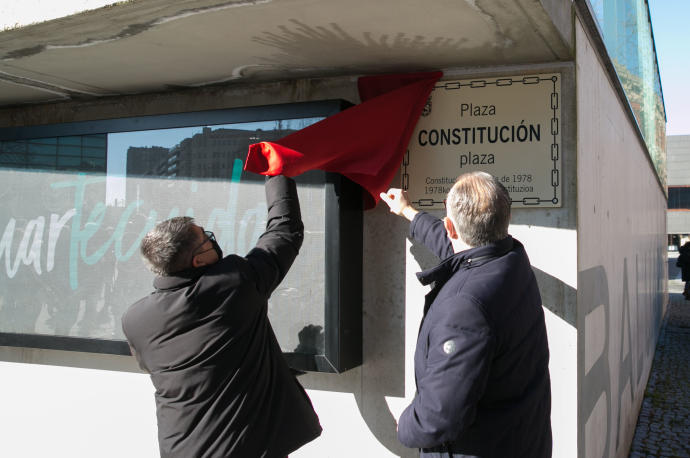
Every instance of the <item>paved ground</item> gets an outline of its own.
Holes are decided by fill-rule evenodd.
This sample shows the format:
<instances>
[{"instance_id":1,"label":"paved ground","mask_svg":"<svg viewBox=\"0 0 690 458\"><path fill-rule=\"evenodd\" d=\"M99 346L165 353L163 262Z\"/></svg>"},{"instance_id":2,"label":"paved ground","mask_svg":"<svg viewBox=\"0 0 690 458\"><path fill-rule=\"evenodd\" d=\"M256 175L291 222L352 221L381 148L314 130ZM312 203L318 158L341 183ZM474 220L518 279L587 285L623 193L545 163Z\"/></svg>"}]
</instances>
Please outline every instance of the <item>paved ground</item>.
<instances>
[{"instance_id":1,"label":"paved ground","mask_svg":"<svg viewBox=\"0 0 690 458\"><path fill-rule=\"evenodd\" d=\"M670 302L657 345L653 363L634 437L630 452L630 457L690 457L690 301L685 301L681 293L683 286L678 270L675 266L675 258L677 254L669 253L669 290Z\"/></svg>"}]
</instances>

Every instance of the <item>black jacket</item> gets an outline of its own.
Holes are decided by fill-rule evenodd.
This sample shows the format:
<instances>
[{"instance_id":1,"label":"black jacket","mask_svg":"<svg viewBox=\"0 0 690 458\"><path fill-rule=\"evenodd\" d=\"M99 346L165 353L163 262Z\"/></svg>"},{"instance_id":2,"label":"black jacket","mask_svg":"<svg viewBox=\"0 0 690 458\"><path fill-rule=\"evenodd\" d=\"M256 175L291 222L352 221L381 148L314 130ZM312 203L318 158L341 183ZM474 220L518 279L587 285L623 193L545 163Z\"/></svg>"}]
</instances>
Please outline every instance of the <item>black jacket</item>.
<instances>
[{"instance_id":1,"label":"black jacket","mask_svg":"<svg viewBox=\"0 0 690 458\"><path fill-rule=\"evenodd\" d=\"M685 282L690 281L690 245L687 243L680 247L679 252L679 256L676 262L676 266L681 268L682 280Z\"/></svg>"},{"instance_id":2,"label":"black jacket","mask_svg":"<svg viewBox=\"0 0 690 458\"><path fill-rule=\"evenodd\" d=\"M122 318L123 330L142 367L149 372L155 389L160 452L162 457L283 457L320 435L321 427L306 393L288 368L267 317L267 299L284 277L298 253L304 235L294 180L277 175L266 182L268 219L266 231L245 258L231 255L210 266L185 271L173 276L157 277L154 281L155 291L131 306Z\"/></svg>"},{"instance_id":3,"label":"black jacket","mask_svg":"<svg viewBox=\"0 0 690 458\"><path fill-rule=\"evenodd\" d=\"M509 236L499 242L454 254L441 221L421 211L413 220L410 231L412 237L423 243L443 261L436 267L417 275L423 284L435 283L425 302L425 313L420 328L415 355L415 369L417 392L412 403L400 416L398 431L399 440L407 446L422 448L422 455L449 451L455 456L508 457L524 457L535 458L551 456L549 352L543 310L536 280L523 246Z\"/></svg>"}]
</instances>

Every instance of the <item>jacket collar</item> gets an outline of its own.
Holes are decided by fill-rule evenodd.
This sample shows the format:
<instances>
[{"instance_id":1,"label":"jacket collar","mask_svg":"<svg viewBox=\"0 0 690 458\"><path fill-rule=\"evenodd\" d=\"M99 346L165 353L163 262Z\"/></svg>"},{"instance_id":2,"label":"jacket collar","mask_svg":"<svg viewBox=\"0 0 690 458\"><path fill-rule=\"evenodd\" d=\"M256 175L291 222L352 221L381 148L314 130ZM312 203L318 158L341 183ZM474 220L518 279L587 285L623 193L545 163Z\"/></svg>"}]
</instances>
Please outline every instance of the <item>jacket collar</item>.
<instances>
[{"instance_id":1,"label":"jacket collar","mask_svg":"<svg viewBox=\"0 0 690 458\"><path fill-rule=\"evenodd\" d=\"M436 266L432 268L416 274L419 280L423 285L427 285L433 282L445 283L453 274L462 269L467 269L481 265L492 259L502 256L513 249L515 244L513 239L510 235L505 238L497 242L491 244L473 248L457 253L447 258Z\"/></svg>"},{"instance_id":2,"label":"jacket collar","mask_svg":"<svg viewBox=\"0 0 690 458\"><path fill-rule=\"evenodd\" d=\"M168 276L158 276L154 279L153 286L158 290L173 290L188 286L196 282L207 270L208 266L202 266L204 267L193 268L189 268L172 274Z\"/></svg>"}]
</instances>

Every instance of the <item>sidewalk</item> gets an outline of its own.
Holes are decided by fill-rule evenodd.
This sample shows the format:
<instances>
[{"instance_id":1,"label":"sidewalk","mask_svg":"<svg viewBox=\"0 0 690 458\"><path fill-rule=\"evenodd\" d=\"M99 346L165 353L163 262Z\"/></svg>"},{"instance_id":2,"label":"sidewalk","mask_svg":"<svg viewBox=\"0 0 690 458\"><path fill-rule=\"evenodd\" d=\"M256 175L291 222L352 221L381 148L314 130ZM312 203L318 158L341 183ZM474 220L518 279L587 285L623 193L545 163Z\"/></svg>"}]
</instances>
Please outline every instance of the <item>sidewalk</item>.
<instances>
[{"instance_id":1,"label":"sidewalk","mask_svg":"<svg viewBox=\"0 0 690 458\"><path fill-rule=\"evenodd\" d=\"M682 295L683 284L675 264L675 256L669 252L669 307L663 323L656 349L653 363L630 451L630 457L690 457L690 301L685 301Z\"/></svg>"}]
</instances>

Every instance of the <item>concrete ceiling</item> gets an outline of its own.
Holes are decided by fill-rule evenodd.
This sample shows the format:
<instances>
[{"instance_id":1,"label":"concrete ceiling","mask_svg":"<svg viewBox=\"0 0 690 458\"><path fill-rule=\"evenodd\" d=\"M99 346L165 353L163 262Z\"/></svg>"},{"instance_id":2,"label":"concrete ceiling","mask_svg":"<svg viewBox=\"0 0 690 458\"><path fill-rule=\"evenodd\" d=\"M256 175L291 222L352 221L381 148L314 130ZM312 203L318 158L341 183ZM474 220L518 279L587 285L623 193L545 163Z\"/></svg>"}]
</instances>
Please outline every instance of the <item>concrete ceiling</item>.
<instances>
[{"instance_id":1,"label":"concrete ceiling","mask_svg":"<svg viewBox=\"0 0 690 458\"><path fill-rule=\"evenodd\" d=\"M0 106L151 92L233 82L248 83L300 78L444 69L462 67L550 62L570 59L570 0L377 0L134 0L45 22L0 32Z\"/></svg>"}]
</instances>

